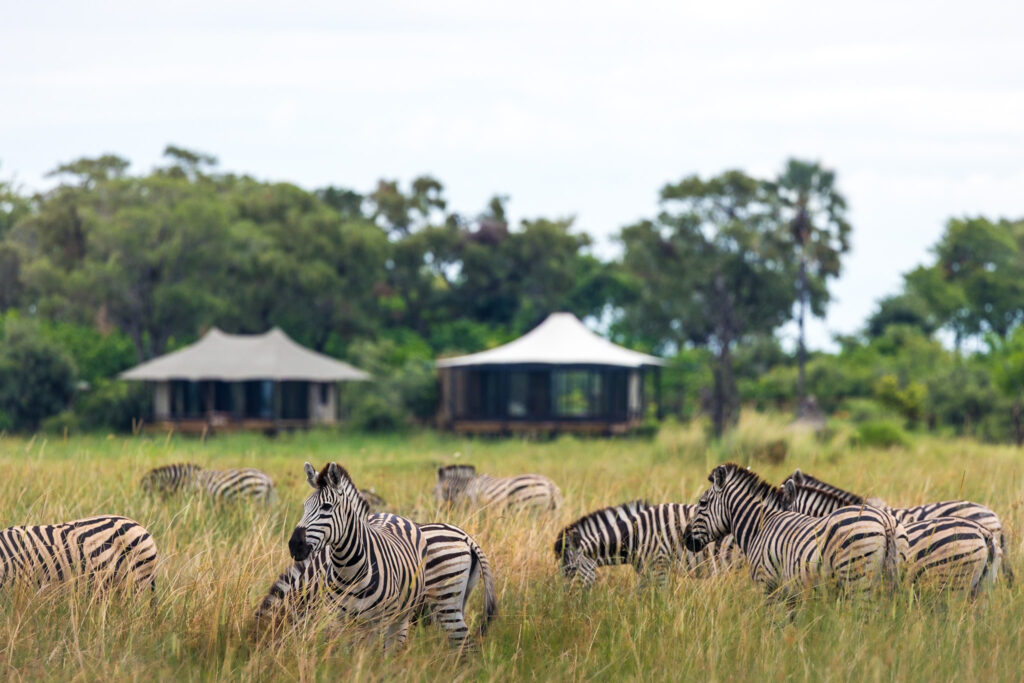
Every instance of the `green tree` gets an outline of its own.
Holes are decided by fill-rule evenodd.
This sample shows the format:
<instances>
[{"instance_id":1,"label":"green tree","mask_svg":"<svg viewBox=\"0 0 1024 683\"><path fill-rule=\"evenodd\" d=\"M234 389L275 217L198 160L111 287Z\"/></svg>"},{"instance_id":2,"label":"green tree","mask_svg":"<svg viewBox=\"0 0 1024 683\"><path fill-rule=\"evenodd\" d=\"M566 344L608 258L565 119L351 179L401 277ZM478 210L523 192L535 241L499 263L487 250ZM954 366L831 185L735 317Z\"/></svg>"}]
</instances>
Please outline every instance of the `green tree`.
<instances>
[{"instance_id":1,"label":"green tree","mask_svg":"<svg viewBox=\"0 0 1024 683\"><path fill-rule=\"evenodd\" d=\"M6 320L0 345L0 415L5 416L15 429L32 431L37 429L43 419L63 411L70 402L74 389L74 365L62 348L42 335L37 326L24 321Z\"/></svg>"},{"instance_id":2,"label":"green tree","mask_svg":"<svg viewBox=\"0 0 1024 683\"><path fill-rule=\"evenodd\" d=\"M1024 327L1017 327L1005 340L992 333L988 338L991 349L990 358L993 378L1000 391L1012 401L1010 417L1013 425L1015 441L1018 447L1024 444Z\"/></svg>"},{"instance_id":3,"label":"green tree","mask_svg":"<svg viewBox=\"0 0 1024 683\"><path fill-rule=\"evenodd\" d=\"M805 368L807 355L805 337L805 319L808 308L816 317L823 317L829 299L828 280L840 276L841 256L849 251L851 227L846 218L846 201L836 188L836 176L834 171L824 168L817 162L789 159L785 168L768 186L779 205L779 219L789 227L798 266L797 274L798 372L797 386L798 412L802 412L806 396L805 383Z\"/></svg>"},{"instance_id":4,"label":"green tree","mask_svg":"<svg viewBox=\"0 0 1024 683\"><path fill-rule=\"evenodd\" d=\"M714 355L712 418L715 435L719 435L738 418L738 395L733 369L733 349L737 342L750 335L769 334L787 319L796 298L795 269L787 235L774 218L772 203L765 184L739 171L730 171L704 181L695 175L661 189L663 210L656 221L645 221L623 229L620 238L624 246L622 267L631 279L631 290L623 302L620 327L641 331L657 349L683 348L687 343L708 347Z\"/></svg>"}]
</instances>

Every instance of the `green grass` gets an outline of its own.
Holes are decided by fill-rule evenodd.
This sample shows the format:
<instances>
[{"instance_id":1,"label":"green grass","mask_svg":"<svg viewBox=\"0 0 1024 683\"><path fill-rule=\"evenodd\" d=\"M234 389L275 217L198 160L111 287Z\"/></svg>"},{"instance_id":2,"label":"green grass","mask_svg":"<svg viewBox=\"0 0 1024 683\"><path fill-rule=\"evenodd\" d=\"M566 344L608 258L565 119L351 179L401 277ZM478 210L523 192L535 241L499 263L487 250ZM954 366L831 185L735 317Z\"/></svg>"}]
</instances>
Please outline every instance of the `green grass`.
<instances>
[{"instance_id":1,"label":"green grass","mask_svg":"<svg viewBox=\"0 0 1024 683\"><path fill-rule=\"evenodd\" d=\"M631 569L601 570L596 587L586 592L563 590L550 547L559 528L587 510L639 497L655 501L694 501L713 463L731 459L750 465L774 482L797 467L831 481L902 504L961 497L984 502L1000 513L1012 537L1011 558L1021 575L1020 533L1024 498L1024 459L1015 448L913 436L905 449L852 448L853 429L840 424L824 444L808 433L790 431L781 419L747 414L739 428L719 444L707 445L700 426L668 426L653 441L559 439L548 442L460 440L428 433L380 438L314 431L272 439L251 435L198 439L151 437L2 438L0 446L0 526L60 521L101 513L123 514L144 523L156 539L161 556L156 595L104 595L84 586L41 592L7 588L0 596L0 674L9 679L283 680L372 679L430 680L631 680L836 679L877 680L1020 679L1020 626L1024 621L1022 588L1000 585L973 602L954 596L898 592L893 598L847 601L830 594L809 594L794 611L768 600L744 572L702 581L677 576L668 587L639 590ZM290 563L285 543L308 490L302 471L304 460L319 466L332 458L346 466L359 486L373 487L399 512L421 521L446 520L462 526L479 540L496 570L501 614L477 652L457 660L436 626L417 626L406 649L388 654L320 619L263 643L249 637L253 610L277 575ZM562 486L566 504L556 514L497 516L438 510L431 495L437 465L464 461L492 474L543 472ZM138 480L149 467L189 460L212 467L257 466L277 480L280 499L273 504L218 507L200 499L149 500L138 491ZM787 459L778 465L746 461L757 447L777 438L787 441ZM478 620L482 602L479 587L470 606L471 619Z\"/></svg>"}]
</instances>

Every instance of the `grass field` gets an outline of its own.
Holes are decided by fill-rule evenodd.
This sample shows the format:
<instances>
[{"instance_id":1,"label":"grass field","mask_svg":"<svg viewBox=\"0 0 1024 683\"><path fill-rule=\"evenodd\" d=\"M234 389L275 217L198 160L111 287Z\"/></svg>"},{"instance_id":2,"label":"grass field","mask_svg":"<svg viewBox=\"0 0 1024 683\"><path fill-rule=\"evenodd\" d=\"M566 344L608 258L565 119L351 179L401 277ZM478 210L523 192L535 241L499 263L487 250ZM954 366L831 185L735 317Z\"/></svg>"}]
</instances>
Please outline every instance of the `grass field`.
<instances>
[{"instance_id":1,"label":"grass field","mask_svg":"<svg viewBox=\"0 0 1024 683\"><path fill-rule=\"evenodd\" d=\"M920 436L905 450L852 449L841 426L827 443L787 428L782 420L746 414L740 428L721 443L707 447L700 426L668 426L653 441L559 439L548 442L458 440L429 433L375 438L314 431L268 439L253 435L199 439L151 437L0 438L0 526L61 521L101 513L125 514L146 525L162 553L155 595L105 597L82 587L60 591L6 590L0 597L0 672L7 680L210 680L400 679L405 680L661 680L833 679L848 680L1020 680L1024 609L1023 587L1001 584L974 602L947 595L915 595L903 589L891 599L849 602L823 593L806 598L792 617L783 606L768 601L744 572L702 581L678 576L667 588L638 590L632 569L601 570L597 585L587 593L563 590L551 547L558 529L587 510L639 497L660 501L694 501L714 463L735 459L777 482L796 467L845 486L903 504L962 497L986 503L1001 515L1012 536L1010 559L1024 576L1019 530L1024 529L1024 457L1015 448ZM457 659L436 627L422 624L412 631L408 648L389 654L319 622L259 645L249 638L253 609L289 561L286 542L308 490L301 469L307 459L317 466L334 459L347 467L359 487L374 487L396 511L419 521L449 520L473 534L489 556L497 575L500 616L476 653ZM562 487L566 505L556 513L499 517L438 510L431 496L437 465L463 461L491 474L538 472L551 477ZM210 467L259 466L278 481L279 499L268 507L248 504L223 509L198 499L149 500L138 490L138 480L151 466L191 460ZM780 437L789 444L785 462L770 465L749 460L755 448ZM479 586L468 610L476 622L482 603Z\"/></svg>"}]
</instances>

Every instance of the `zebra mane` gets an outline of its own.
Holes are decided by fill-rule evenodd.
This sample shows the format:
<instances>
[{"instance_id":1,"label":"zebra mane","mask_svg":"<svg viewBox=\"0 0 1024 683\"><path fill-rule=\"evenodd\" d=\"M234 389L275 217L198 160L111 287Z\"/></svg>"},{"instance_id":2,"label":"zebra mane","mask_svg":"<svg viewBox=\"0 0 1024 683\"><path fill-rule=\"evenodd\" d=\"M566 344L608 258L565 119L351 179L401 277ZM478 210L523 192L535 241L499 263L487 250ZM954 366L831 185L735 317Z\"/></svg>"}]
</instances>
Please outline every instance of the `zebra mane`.
<instances>
[{"instance_id":1,"label":"zebra mane","mask_svg":"<svg viewBox=\"0 0 1024 683\"><path fill-rule=\"evenodd\" d=\"M718 466L726 472L726 482L730 479L730 473L732 480L741 484L756 497L767 503L773 503L783 508L786 507L784 494L781 488L773 485L765 480L755 472L736 463L728 463ZM709 479L713 481L714 471Z\"/></svg>"},{"instance_id":2,"label":"zebra mane","mask_svg":"<svg viewBox=\"0 0 1024 683\"><path fill-rule=\"evenodd\" d=\"M797 469L784 481L792 481L798 490L803 489L811 491L815 494L829 497L846 505L860 505L865 503L865 498L835 486L816 478Z\"/></svg>"},{"instance_id":3,"label":"zebra mane","mask_svg":"<svg viewBox=\"0 0 1024 683\"><path fill-rule=\"evenodd\" d=\"M589 513L579 518L562 529L556 538L554 549L556 557L561 557L564 553L567 540L570 536L575 536L582 525L593 518L604 515L609 512L623 512L629 516L636 516L644 509L650 507L650 503L642 498L617 505L606 507Z\"/></svg>"},{"instance_id":4,"label":"zebra mane","mask_svg":"<svg viewBox=\"0 0 1024 683\"><path fill-rule=\"evenodd\" d=\"M317 475L316 482L318 488L330 488L334 487L343 489L348 494L347 498L351 499L356 508L358 513L365 517L370 511L370 506L354 483L346 469L337 463L328 462ZM337 482L332 481L331 470L333 464L341 476Z\"/></svg>"},{"instance_id":5,"label":"zebra mane","mask_svg":"<svg viewBox=\"0 0 1024 683\"><path fill-rule=\"evenodd\" d=\"M151 469L149 474L156 474L178 468L187 471L198 471L202 469L200 465L193 463L175 463Z\"/></svg>"}]
</instances>

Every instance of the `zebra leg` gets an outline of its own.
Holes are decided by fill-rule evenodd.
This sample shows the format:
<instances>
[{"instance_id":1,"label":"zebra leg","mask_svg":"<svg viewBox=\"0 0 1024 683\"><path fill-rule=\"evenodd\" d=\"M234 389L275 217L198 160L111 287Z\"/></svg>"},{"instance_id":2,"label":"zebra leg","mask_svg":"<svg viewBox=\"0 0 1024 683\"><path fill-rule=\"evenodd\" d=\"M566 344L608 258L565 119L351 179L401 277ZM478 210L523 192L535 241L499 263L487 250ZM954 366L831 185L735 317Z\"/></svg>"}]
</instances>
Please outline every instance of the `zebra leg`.
<instances>
[{"instance_id":1,"label":"zebra leg","mask_svg":"<svg viewBox=\"0 0 1024 683\"><path fill-rule=\"evenodd\" d=\"M384 650L389 651L395 648L400 648L404 646L407 640L410 626L410 621L409 616L405 618L391 622L387 627L385 631L384 644Z\"/></svg>"},{"instance_id":2,"label":"zebra leg","mask_svg":"<svg viewBox=\"0 0 1024 683\"><path fill-rule=\"evenodd\" d=\"M1007 552L1007 537L1005 528L1000 535L999 544L1001 551L1001 571L1009 587L1013 587L1015 578L1014 573L1008 561L1009 556Z\"/></svg>"}]
</instances>

